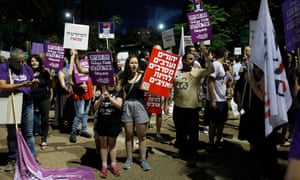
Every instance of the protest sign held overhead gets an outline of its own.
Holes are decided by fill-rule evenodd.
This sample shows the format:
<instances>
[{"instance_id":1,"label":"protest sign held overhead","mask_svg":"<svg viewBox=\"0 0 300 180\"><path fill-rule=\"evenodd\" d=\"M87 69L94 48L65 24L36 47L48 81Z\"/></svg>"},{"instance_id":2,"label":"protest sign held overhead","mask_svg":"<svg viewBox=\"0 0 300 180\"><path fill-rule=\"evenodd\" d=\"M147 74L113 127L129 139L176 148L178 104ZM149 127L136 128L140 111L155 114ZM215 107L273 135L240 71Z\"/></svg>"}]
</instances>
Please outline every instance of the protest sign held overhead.
<instances>
[{"instance_id":1,"label":"protest sign held overhead","mask_svg":"<svg viewBox=\"0 0 300 180\"><path fill-rule=\"evenodd\" d=\"M202 11L192 12L187 14L189 23L190 33L192 37L192 42L195 43L201 42L203 41L212 39L212 27L210 23L210 20L209 15L207 10L200 10Z\"/></svg>"},{"instance_id":2,"label":"protest sign held overhead","mask_svg":"<svg viewBox=\"0 0 300 180\"><path fill-rule=\"evenodd\" d=\"M112 60L112 56L111 52L107 51L108 52L92 52L88 54L88 57L90 64L89 70L92 81L94 85L102 86L103 85L114 85L113 71Z\"/></svg>"},{"instance_id":3,"label":"protest sign held overhead","mask_svg":"<svg viewBox=\"0 0 300 180\"><path fill-rule=\"evenodd\" d=\"M171 48L169 47L175 46L175 39L174 32L173 28L162 32L163 47L166 49L167 48Z\"/></svg>"},{"instance_id":4,"label":"protest sign held overhead","mask_svg":"<svg viewBox=\"0 0 300 180\"><path fill-rule=\"evenodd\" d=\"M115 35L114 37L114 26L113 22L99 22L99 38L102 39L108 38L110 39L114 39Z\"/></svg>"},{"instance_id":5,"label":"protest sign held overhead","mask_svg":"<svg viewBox=\"0 0 300 180\"><path fill-rule=\"evenodd\" d=\"M45 46L45 67L51 69L62 69L64 65L64 50L63 45L59 44L50 43L46 43Z\"/></svg>"},{"instance_id":6,"label":"protest sign held overhead","mask_svg":"<svg viewBox=\"0 0 300 180\"><path fill-rule=\"evenodd\" d=\"M65 48L71 49L86 50L88 49L89 31L89 27L88 25L84 25L76 24L65 23L64 41L63 46Z\"/></svg>"},{"instance_id":7,"label":"protest sign held overhead","mask_svg":"<svg viewBox=\"0 0 300 180\"><path fill-rule=\"evenodd\" d=\"M151 53L143 80L140 89L154 94L166 97L169 97L170 93L170 90L173 84L174 77L176 73L176 71L180 58L180 56L175 54L170 53L166 51L160 50L153 48Z\"/></svg>"}]
</instances>

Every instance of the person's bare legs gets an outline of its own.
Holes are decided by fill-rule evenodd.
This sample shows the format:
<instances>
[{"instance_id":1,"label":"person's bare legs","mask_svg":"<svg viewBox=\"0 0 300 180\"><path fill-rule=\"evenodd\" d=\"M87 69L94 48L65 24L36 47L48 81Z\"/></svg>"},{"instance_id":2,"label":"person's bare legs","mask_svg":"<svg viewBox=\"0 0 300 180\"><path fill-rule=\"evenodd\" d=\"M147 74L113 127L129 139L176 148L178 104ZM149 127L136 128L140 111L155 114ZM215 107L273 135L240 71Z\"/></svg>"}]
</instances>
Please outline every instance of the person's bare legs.
<instances>
[{"instance_id":1,"label":"person's bare legs","mask_svg":"<svg viewBox=\"0 0 300 180\"><path fill-rule=\"evenodd\" d=\"M146 171L150 170L150 167L148 161L146 159L147 151L146 140L147 124L148 123L145 123L141 124L136 124L136 128L138 140L139 140L139 145L141 160L141 166L144 171Z\"/></svg>"},{"instance_id":2,"label":"person's bare legs","mask_svg":"<svg viewBox=\"0 0 300 180\"><path fill-rule=\"evenodd\" d=\"M128 122L124 124L125 130L125 144L127 156L128 158L132 158L133 148L133 138L134 126L133 122Z\"/></svg>"},{"instance_id":3,"label":"person's bare legs","mask_svg":"<svg viewBox=\"0 0 300 180\"><path fill-rule=\"evenodd\" d=\"M146 143L146 137L147 127L147 123L142 123L144 124L136 124L137 138L138 136L139 143L139 147L141 159L146 159L146 148L147 150Z\"/></svg>"},{"instance_id":4,"label":"person's bare legs","mask_svg":"<svg viewBox=\"0 0 300 180\"><path fill-rule=\"evenodd\" d=\"M99 140L100 144L100 151L102 163L102 167L105 166L107 167L107 163L108 147L108 140L107 136L100 136Z\"/></svg>"},{"instance_id":5,"label":"person's bare legs","mask_svg":"<svg viewBox=\"0 0 300 180\"><path fill-rule=\"evenodd\" d=\"M134 127L134 123L132 122L128 122L124 124L125 132L125 144L127 156L127 158L123 166L124 169L130 169L132 162L133 146L133 137Z\"/></svg>"},{"instance_id":6,"label":"person's bare legs","mask_svg":"<svg viewBox=\"0 0 300 180\"><path fill-rule=\"evenodd\" d=\"M157 114L156 117L156 136L160 135L162 122L162 114Z\"/></svg>"}]
</instances>

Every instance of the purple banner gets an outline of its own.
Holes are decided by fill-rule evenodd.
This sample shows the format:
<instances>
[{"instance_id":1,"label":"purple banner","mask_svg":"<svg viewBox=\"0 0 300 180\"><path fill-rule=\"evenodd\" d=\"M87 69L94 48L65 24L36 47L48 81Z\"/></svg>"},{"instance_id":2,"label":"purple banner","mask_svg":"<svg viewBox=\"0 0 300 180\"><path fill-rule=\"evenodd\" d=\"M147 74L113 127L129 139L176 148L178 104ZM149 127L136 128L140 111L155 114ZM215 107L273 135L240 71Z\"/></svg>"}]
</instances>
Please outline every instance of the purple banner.
<instances>
[{"instance_id":1,"label":"purple banner","mask_svg":"<svg viewBox=\"0 0 300 180\"><path fill-rule=\"evenodd\" d=\"M111 52L107 52L109 51L105 52L93 52L88 54L88 55L90 62L90 69L89 71L94 85L100 85L98 86L105 85L113 85L114 83L113 73L112 58Z\"/></svg>"},{"instance_id":2,"label":"purple banner","mask_svg":"<svg viewBox=\"0 0 300 180\"><path fill-rule=\"evenodd\" d=\"M282 7L283 15L283 20L285 36L286 50L289 51L296 50L294 49L300 48L300 10L299 12L300 6L300 1L291 0L287 0L283 3Z\"/></svg>"},{"instance_id":3,"label":"purple banner","mask_svg":"<svg viewBox=\"0 0 300 180\"><path fill-rule=\"evenodd\" d=\"M45 52L44 48L44 44L42 43L38 43L34 42L32 43L31 54L44 54Z\"/></svg>"},{"instance_id":4,"label":"purple banner","mask_svg":"<svg viewBox=\"0 0 300 180\"><path fill-rule=\"evenodd\" d=\"M203 10L199 11L190 13L187 14L188 18L189 25L191 37L192 37L192 42L194 43L201 42L203 41L212 39L212 27L211 27L209 15L207 10Z\"/></svg>"},{"instance_id":5,"label":"purple banner","mask_svg":"<svg viewBox=\"0 0 300 180\"><path fill-rule=\"evenodd\" d=\"M62 44L46 43L45 46L45 65L44 65L46 68L59 70L63 68L64 64L64 49Z\"/></svg>"},{"instance_id":6,"label":"purple banner","mask_svg":"<svg viewBox=\"0 0 300 180\"><path fill-rule=\"evenodd\" d=\"M95 179L93 169L89 167L68 168L54 169L45 169L40 167L33 157L20 131L17 130L16 132L18 147L18 158L16 166L16 168L14 176L14 180L20 180L20 179L24 180L39 179L37 180L50 179L65 179L72 180L87 179L91 179L91 180Z\"/></svg>"},{"instance_id":7,"label":"purple banner","mask_svg":"<svg viewBox=\"0 0 300 180\"><path fill-rule=\"evenodd\" d=\"M90 78L89 74L79 73L77 68L75 63L74 65L74 70L75 80L77 84L78 84L88 81ZM89 68L89 63L88 59L82 59L81 58L80 63L83 68Z\"/></svg>"}]
</instances>

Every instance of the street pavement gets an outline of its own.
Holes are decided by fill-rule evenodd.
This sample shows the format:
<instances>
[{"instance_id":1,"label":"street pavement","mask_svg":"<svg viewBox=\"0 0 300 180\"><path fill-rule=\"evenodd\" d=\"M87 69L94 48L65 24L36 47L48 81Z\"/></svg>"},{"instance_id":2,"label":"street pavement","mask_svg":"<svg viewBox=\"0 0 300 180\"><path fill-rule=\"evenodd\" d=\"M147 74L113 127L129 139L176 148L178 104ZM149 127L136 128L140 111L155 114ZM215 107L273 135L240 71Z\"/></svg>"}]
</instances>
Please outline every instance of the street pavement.
<instances>
[{"instance_id":1,"label":"street pavement","mask_svg":"<svg viewBox=\"0 0 300 180\"><path fill-rule=\"evenodd\" d=\"M118 160L117 164L120 170L121 177L114 177L110 172L107 179L154 180L187 180L191 179L212 180L243 180L249 179L249 155L248 157L249 144L245 141L241 141L237 139L239 119L231 114L226 124L224 131L225 148L217 152L210 152L206 151L206 147L208 140L207 134L203 133L203 126L200 124L200 134L197 164L197 167L193 168L187 167L186 161L172 158L172 154L178 151L174 146L175 138L175 131L171 116L163 115L162 135L167 141L163 143L155 142L155 116L152 117L147 137L148 153L148 160L151 167L150 171L143 171L138 162L139 157L137 140L134 144L135 151L134 156L135 162L129 170L123 170L122 165L126 158L124 139L124 130L118 138L117 147ZM101 165L99 154L96 151L94 140L93 138L89 139L83 137L77 136L77 143L69 143L69 134L60 133L59 130L50 128L48 140L48 148L42 151L39 145L40 141L40 137L36 137L37 159L41 162L41 167L49 169L71 167L79 167L86 166L94 168L95 179L101 179L99 170ZM6 164L7 151L6 138L6 129L4 125L0 125L0 180L7 180L13 179L13 172L4 172L4 168ZM283 178L287 163L288 148L278 147L278 157L280 168L280 175L279 179ZM88 125L88 131L93 134L93 121L91 116ZM50 124L52 124L53 118L53 111L50 112Z\"/></svg>"}]
</instances>

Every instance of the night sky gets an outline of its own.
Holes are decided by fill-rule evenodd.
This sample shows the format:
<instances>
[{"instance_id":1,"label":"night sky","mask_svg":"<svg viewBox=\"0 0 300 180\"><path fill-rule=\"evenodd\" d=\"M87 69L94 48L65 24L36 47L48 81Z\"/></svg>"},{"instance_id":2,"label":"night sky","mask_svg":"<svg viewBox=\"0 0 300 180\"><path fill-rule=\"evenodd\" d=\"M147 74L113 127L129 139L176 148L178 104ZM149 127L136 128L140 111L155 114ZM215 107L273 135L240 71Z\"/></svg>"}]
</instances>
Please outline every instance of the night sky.
<instances>
[{"instance_id":1,"label":"night sky","mask_svg":"<svg viewBox=\"0 0 300 180\"><path fill-rule=\"evenodd\" d=\"M110 12L110 15L119 15L123 19L123 23L121 27L125 29L130 29L136 27L157 28L159 23L163 23L165 25L165 29L172 28L174 23L178 23L182 12L183 1L179 0L134 0L120 1L106 0L108 7L108 12Z\"/></svg>"}]
</instances>

